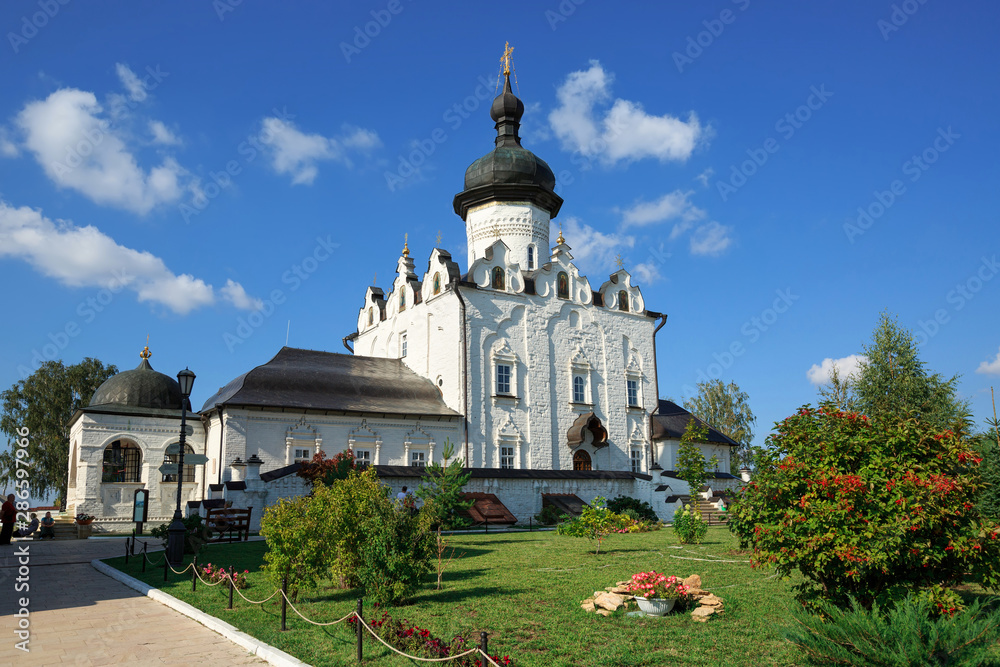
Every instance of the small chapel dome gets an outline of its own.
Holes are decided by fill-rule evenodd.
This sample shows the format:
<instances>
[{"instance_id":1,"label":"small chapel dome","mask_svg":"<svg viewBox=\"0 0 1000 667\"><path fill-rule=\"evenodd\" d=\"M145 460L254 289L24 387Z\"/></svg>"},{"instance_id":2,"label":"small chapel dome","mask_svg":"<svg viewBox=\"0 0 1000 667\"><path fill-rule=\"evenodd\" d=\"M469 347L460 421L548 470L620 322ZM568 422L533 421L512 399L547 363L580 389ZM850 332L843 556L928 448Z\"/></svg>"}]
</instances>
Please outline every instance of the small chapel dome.
<instances>
[{"instance_id":1,"label":"small chapel dome","mask_svg":"<svg viewBox=\"0 0 1000 667\"><path fill-rule=\"evenodd\" d=\"M183 399L179 384L176 379L156 371L149 364L148 359L151 355L147 346L140 355L143 359L137 368L119 373L105 381L95 392L90 401L89 406L113 405L144 408L181 410Z\"/></svg>"}]
</instances>

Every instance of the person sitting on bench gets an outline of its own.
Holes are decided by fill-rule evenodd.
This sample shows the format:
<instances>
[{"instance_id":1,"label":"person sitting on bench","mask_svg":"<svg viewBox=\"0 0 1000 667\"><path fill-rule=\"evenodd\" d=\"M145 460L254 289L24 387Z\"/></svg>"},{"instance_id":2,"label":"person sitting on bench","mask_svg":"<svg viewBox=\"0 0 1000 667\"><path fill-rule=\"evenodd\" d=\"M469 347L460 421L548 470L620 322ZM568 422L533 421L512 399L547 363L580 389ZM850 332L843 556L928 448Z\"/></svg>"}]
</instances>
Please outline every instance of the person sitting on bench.
<instances>
[{"instance_id":1,"label":"person sitting on bench","mask_svg":"<svg viewBox=\"0 0 1000 667\"><path fill-rule=\"evenodd\" d=\"M26 528L15 530L14 535L16 537L29 537L39 528L39 521L36 513L31 513L30 516L31 520Z\"/></svg>"}]
</instances>

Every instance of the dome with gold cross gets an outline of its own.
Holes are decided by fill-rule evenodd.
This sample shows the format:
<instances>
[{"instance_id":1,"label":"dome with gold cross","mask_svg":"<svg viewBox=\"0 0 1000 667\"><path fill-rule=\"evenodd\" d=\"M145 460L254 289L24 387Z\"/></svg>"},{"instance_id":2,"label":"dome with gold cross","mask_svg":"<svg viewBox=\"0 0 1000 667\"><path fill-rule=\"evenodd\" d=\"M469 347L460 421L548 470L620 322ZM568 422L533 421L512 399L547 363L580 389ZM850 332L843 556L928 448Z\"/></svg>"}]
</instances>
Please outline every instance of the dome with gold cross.
<instances>
[{"instance_id":1,"label":"dome with gold cross","mask_svg":"<svg viewBox=\"0 0 1000 667\"><path fill-rule=\"evenodd\" d=\"M180 410L183 400L179 384L176 379L154 370L149 363L150 351L147 345L140 354L142 361L135 369L121 372L106 380L94 393L89 403L89 407L106 406L122 406L130 408Z\"/></svg>"},{"instance_id":2,"label":"dome with gold cross","mask_svg":"<svg viewBox=\"0 0 1000 667\"><path fill-rule=\"evenodd\" d=\"M555 193L556 180L553 172L546 162L521 146L521 141L518 132L524 109L523 103L511 90L511 80L510 54L514 50L508 45L501 60L504 64L504 87L492 104L490 113L497 131L494 150L472 163L466 171L463 191L454 197L454 211L465 219L470 208L490 202L515 201L529 201L548 211L553 219L557 214L564 200Z\"/></svg>"}]
</instances>

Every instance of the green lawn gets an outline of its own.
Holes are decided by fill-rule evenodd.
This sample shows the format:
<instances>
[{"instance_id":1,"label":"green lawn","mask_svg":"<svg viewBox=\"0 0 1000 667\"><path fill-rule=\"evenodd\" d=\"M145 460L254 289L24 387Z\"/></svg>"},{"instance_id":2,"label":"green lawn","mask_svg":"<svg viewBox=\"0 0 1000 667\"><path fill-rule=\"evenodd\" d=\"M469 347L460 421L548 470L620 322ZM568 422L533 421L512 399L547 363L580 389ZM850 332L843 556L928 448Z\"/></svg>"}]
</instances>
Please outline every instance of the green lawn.
<instances>
[{"instance_id":1,"label":"green lawn","mask_svg":"<svg viewBox=\"0 0 1000 667\"><path fill-rule=\"evenodd\" d=\"M783 628L789 624L787 610L792 601L789 582L774 577L772 572L750 569L746 554L737 551L735 540L725 528L711 528L704 545L681 545L669 529L644 534L618 535L607 539L600 555L592 554L593 543L548 532L453 536L448 539L464 557L454 560L445 575L445 590L435 591L432 577L410 604L390 611L446 639L457 633L489 632L491 652L510 655L521 667L648 665L764 666L802 664L800 652L782 639ZM210 590L200 584L192 595L190 579L171 575L171 582L163 584L162 569L140 574L138 558L124 566L122 557L107 562L313 665L354 665L353 631L343 625L321 629L307 624L288 611L289 632L280 632L280 606L275 602L252 606L237 597L236 610L226 611L227 593L222 586ZM725 599L726 614L705 624L692 622L689 614L673 614L663 619L633 619L620 612L606 618L582 611L580 600L639 571L654 570L682 576L701 574L703 586ZM204 549L198 560L250 570L251 587L243 592L251 599L262 599L273 591L258 569L265 549L263 541L233 545L212 545ZM330 588L306 594L298 606L307 617L320 621L336 620L352 610L359 593ZM386 666L412 664L367 640L365 664Z\"/></svg>"}]
</instances>

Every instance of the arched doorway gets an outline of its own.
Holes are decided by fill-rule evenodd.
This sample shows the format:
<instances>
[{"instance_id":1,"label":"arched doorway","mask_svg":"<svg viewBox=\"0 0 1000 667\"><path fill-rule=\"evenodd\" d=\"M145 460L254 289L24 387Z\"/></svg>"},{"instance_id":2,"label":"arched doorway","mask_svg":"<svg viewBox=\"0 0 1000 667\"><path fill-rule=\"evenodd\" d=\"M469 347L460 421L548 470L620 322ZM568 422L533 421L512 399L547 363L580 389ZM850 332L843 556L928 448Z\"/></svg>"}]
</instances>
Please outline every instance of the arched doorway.
<instances>
[{"instance_id":1,"label":"arched doorway","mask_svg":"<svg viewBox=\"0 0 1000 667\"><path fill-rule=\"evenodd\" d=\"M579 450L574 453L573 462L573 469L576 471L588 471L592 470L592 465L591 458L588 452L581 450Z\"/></svg>"}]
</instances>

